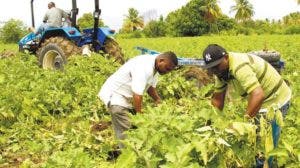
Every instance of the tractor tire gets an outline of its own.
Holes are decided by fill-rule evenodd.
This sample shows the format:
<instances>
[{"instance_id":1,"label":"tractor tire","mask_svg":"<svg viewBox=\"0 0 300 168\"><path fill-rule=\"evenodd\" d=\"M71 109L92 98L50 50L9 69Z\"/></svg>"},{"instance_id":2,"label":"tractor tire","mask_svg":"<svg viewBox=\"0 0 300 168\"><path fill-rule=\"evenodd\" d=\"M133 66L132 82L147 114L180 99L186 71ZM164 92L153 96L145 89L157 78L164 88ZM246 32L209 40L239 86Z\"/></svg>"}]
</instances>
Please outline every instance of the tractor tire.
<instances>
[{"instance_id":1,"label":"tractor tire","mask_svg":"<svg viewBox=\"0 0 300 168\"><path fill-rule=\"evenodd\" d=\"M19 45L18 48L19 48L19 52L24 53L25 53L25 51L23 47L24 46Z\"/></svg>"},{"instance_id":2,"label":"tractor tire","mask_svg":"<svg viewBox=\"0 0 300 168\"><path fill-rule=\"evenodd\" d=\"M124 55L122 51L122 49L119 45L115 40L111 38L107 38L104 43L104 52L108 54L109 56L114 58L116 62L121 63L119 64L124 64L125 62Z\"/></svg>"},{"instance_id":3,"label":"tractor tire","mask_svg":"<svg viewBox=\"0 0 300 168\"><path fill-rule=\"evenodd\" d=\"M280 53L276 51L253 51L248 54L251 54L256 55L262 58L268 62L276 62L280 60Z\"/></svg>"},{"instance_id":4,"label":"tractor tire","mask_svg":"<svg viewBox=\"0 0 300 168\"><path fill-rule=\"evenodd\" d=\"M61 37L51 37L51 38L44 40L46 41L40 45L42 46L38 49L37 54L39 62L40 67L44 69L51 69L60 70L64 68L64 64L68 63L67 62L67 59L72 55L81 53L81 49L78 47L71 41L65 38Z\"/></svg>"},{"instance_id":5,"label":"tractor tire","mask_svg":"<svg viewBox=\"0 0 300 168\"><path fill-rule=\"evenodd\" d=\"M212 76L208 75L206 71L198 67L190 67L184 74L185 79L187 80L191 80L195 79L196 81L196 86L200 88L201 87L208 84L213 82L214 81Z\"/></svg>"}]
</instances>

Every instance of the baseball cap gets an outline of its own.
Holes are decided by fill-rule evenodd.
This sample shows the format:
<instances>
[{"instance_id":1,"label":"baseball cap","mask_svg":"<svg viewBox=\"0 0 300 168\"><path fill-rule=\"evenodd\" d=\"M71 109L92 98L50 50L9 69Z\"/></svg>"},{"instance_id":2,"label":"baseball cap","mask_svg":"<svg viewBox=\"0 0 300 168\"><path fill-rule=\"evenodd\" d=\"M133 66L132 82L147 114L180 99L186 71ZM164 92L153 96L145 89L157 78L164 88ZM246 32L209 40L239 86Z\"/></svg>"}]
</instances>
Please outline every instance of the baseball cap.
<instances>
[{"instance_id":1,"label":"baseball cap","mask_svg":"<svg viewBox=\"0 0 300 168\"><path fill-rule=\"evenodd\" d=\"M205 50L203 52L203 58L205 63L206 64L202 67L206 69L211 68L220 64L223 59L226 54L227 56L227 51L222 47L217 44L209 44Z\"/></svg>"}]
</instances>

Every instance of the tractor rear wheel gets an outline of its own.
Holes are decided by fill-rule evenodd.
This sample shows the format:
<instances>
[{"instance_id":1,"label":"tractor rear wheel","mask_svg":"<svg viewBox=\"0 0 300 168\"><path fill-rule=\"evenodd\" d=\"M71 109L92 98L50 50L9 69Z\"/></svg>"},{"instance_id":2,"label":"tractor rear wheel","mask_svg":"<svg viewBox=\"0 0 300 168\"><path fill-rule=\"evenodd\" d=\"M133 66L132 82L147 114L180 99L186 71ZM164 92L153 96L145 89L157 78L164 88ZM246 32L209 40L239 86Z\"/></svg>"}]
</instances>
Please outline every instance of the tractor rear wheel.
<instances>
[{"instance_id":1,"label":"tractor rear wheel","mask_svg":"<svg viewBox=\"0 0 300 168\"><path fill-rule=\"evenodd\" d=\"M252 54L258 56L262 58L268 62L276 62L280 60L280 53L276 51L253 51L248 54Z\"/></svg>"},{"instance_id":2,"label":"tractor rear wheel","mask_svg":"<svg viewBox=\"0 0 300 168\"><path fill-rule=\"evenodd\" d=\"M114 61L121 63L119 64L124 64L125 62L124 57L124 53L123 55L122 49L117 42L113 39L108 37L105 41L104 44L104 52L108 54L116 60Z\"/></svg>"},{"instance_id":3,"label":"tractor rear wheel","mask_svg":"<svg viewBox=\"0 0 300 168\"><path fill-rule=\"evenodd\" d=\"M44 40L46 41L40 45L42 46L38 49L37 54L39 61L39 65L44 69L63 69L65 63L66 65L68 59L71 55L75 54L79 54L81 52L79 47L78 47L71 41L65 38L61 37L51 37L51 38Z\"/></svg>"},{"instance_id":4,"label":"tractor rear wheel","mask_svg":"<svg viewBox=\"0 0 300 168\"><path fill-rule=\"evenodd\" d=\"M254 51L249 53L250 54L256 55L262 58L266 61L270 63L277 71L280 74L284 67L284 66L281 60L280 61L281 56L279 52L275 51Z\"/></svg>"}]
</instances>

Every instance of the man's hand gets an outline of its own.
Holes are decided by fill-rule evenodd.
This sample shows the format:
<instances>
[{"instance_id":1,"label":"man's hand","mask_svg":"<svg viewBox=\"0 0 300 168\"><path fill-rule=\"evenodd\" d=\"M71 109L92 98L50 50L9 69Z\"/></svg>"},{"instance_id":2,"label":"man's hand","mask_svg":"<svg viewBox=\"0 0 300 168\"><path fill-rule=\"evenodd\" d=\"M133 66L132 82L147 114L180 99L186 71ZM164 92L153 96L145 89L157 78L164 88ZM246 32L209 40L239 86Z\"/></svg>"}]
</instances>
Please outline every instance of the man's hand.
<instances>
[{"instance_id":1,"label":"man's hand","mask_svg":"<svg viewBox=\"0 0 300 168\"><path fill-rule=\"evenodd\" d=\"M251 118L248 114L245 114L244 117L244 122L247 122L252 120L252 116Z\"/></svg>"},{"instance_id":2,"label":"man's hand","mask_svg":"<svg viewBox=\"0 0 300 168\"><path fill-rule=\"evenodd\" d=\"M218 108L219 110L223 110L225 98L226 90L224 91L219 93L215 93L213 94L211 102L213 106Z\"/></svg>"},{"instance_id":3,"label":"man's hand","mask_svg":"<svg viewBox=\"0 0 300 168\"><path fill-rule=\"evenodd\" d=\"M247 114L245 114L244 117L245 120L248 120L252 118Z\"/></svg>"},{"instance_id":4,"label":"man's hand","mask_svg":"<svg viewBox=\"0 0 300 168\"><path fill-rule=\"evenodd\" d=\"M155 102L156 106L157 105L161 103L161 99L156 90L154 87L150 86L148 90L147 89L147 93L148 93L151 98L152 96L152 98Z\"/></svg>"},{"instance_id":5,"label":"man's hand","mask_svg":"<svg viewBox=\"0 0 300 168\"><path fill-rule=\"evenodd\" d=\"M157 99L155 102L155 104L156 106L160 104L161 103L161 99Z\"/></svg>"}]
</instances>

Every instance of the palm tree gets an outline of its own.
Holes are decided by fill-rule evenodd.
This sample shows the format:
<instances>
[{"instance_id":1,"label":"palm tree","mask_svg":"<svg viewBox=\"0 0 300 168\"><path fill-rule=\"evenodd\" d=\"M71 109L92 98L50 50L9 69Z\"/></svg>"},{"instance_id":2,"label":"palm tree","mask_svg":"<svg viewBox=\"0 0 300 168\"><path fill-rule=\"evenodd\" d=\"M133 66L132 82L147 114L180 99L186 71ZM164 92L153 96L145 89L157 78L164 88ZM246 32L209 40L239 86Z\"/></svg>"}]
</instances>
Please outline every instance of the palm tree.
<instances>
[{"instance_id":1,"label":"palm tree","mask_svg":"<svg viewBox=\"0 0 300 168\"><path fill-rule=\"evenodd\" d=\"M291 13L288 15L283 17L283 20L284 24L289 25L296 25L300 24L300 12L293 12L295 13Z\"/></svg>"},{"instance_id":2,"label":"palm tree","mask_svg":"<svg viewBox=\"0 0 300 168\"><path fill-rule=\"evenodd\" d=\"M201 10L204 14L204 19L209 23L210 27L210 31L212 30L213 22L214 24L217 19L217 18L221 16L222 14L221 10L217 3L217 0L204 0L204 5L200 7L200 12Z\"/></svg>"},{"instance_id":3,"label":"palm tree","mask_svg":"<svg viewBox=\"0 0 300 168\"><path fill-rule=\"evenodd\" d=\"M137 30L139 28L143 28L144 26L144 21L142 17L138 15L140 14L138 12L137 10L133 8L129 8L128 12L128 16L127 14L126 17L124 21L123 28L125 31L129 31L129 32Z\"/></svg>"},{"instance_id":4,"label":"palm tree","mask_svg":"<svg viewBox=\"0 0 300 168\"><path fill-rule=\"evenodd\" d=\"M236 5L235 6L231 6L231 8L230 12L232 12L236 11L235 18L237 21L241 21L243 22L247 20L250 20L251 18L254 14L254 9L252 4L247 0L234 0L236 1Z\"/></svg>"},{"instance_id":5,"label":"palm tree","mask_svg":"<svg viewBox=\"0 0 300 168\"><path fill-rule=\"evenodd\" d=\"M211 23L215 21L218 17L222 15L221 9L220 8L217 3L217 0L204 0L204 5L200 7L200 11L203 11L204 13L204 17L207 21Z\"/></svg>"}]
</instances>

